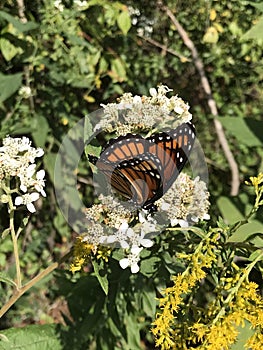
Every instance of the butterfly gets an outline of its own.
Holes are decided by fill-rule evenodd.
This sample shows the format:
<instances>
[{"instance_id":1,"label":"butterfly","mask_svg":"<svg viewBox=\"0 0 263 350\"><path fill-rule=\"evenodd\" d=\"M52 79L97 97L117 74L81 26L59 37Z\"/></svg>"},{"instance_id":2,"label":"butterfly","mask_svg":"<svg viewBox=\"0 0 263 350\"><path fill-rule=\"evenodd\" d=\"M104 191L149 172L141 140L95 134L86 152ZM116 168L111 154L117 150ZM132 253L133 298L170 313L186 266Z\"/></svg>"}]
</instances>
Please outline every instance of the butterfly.
<instances>
[{"instance_id":1,"label":"butterfly","mask_svg":"<svg viewBox=\"0 0 263 350\"><path fill-rule=\"evenodd\" d=\"M111 139L103 149L99 158L93 156L89 156L89 161L94 164L105 175L107 183L109 183L114 190L133 204L153 212L155 208L155 202L159 199L167 192L174 182L185 165L192 150L195 138L195 128L192 123L188 122L182 124L175 129L164 132L155 133L145 139L141 135L128 133L115 139Z\"/></svg>"}]
</instances>

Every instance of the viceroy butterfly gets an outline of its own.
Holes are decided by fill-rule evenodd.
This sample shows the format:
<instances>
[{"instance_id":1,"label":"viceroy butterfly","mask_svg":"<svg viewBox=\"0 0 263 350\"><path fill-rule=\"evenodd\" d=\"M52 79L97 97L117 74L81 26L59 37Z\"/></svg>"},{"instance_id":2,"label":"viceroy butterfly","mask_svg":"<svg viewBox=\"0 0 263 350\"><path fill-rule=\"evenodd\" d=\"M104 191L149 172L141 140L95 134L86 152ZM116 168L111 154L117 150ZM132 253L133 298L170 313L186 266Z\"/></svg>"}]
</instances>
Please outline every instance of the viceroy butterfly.
<instances>
[{"instance_id":1,"label":"viceroy butterfly","mask_svg":"<svg viewBox=\"0 0 263 350\"><path fill-rule=\"evenodd\" d=\"M147 210L151 210L155 207L154 202L162 197L168 190L176 179L186 163L194 144L195 136L195 129L192 123L188 122L182 124L174 130L164 132L156 133L145 139L140 135L128 134L109 141L102 151L99 158L89 156L89 161L95 165L106 177L107 181L111 186L116 191L134 204Z\"/></svg>"}]
</instances>

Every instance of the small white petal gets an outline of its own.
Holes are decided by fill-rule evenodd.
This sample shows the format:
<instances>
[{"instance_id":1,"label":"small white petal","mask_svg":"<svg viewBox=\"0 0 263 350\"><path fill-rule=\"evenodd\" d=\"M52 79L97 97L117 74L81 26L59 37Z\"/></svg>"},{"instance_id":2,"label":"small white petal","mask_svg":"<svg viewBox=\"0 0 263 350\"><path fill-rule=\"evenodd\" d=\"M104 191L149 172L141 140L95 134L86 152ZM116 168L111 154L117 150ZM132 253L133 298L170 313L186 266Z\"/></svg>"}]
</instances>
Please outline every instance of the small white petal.
<instances>
[{"instance_id":1,"label":"small white petal","mask_svg":"<svg viewBox=\"0 0 263 350\"><path fill-rule=\"evenodd\" d=\"M135 245L133 245L131 249L131 253L137 256L139 255L139 253L144 249Z\"/></svg>"},{"instance_id":2,"label":"small white petal","mask_svg":"<svg viewBox=\"0 0 263 350\"><path fill-rule=\"evenodd\" d=\"M155 97L157 94L157 90L155 88L151 88L150 87L149 92L152 97Z\"/></svg>"},{"instance_id":3,"label":"small white petal","mask_svg":"<svg viewBox=\"0 0 263 350\"><path fill-rule=\"evenodd\" d=\"M137 104L135 103L141 103L142 101L140 96L137 95L133 97L133 103Z\"/></svg>"},{"instance_id":4,"label":"small white petal","mask_svg":"<svg viewBox=\"0 0 263 350\"><path fill-rule=\"evenodd\" d=\"M130 248L129 247L129 245L126 241L122 240L119 242L121 246L121 248L126 249Z\"/></svg>"},{"instance_id":5,"label":"small white petal","mask_svg":"<svg viewBox=\"0 0 263 350\"><path fill-rule=\"evenodd\" d=\"M23 203L23 199L20 195L19 197L16 197L15 200L15 205L17 205L17 206L22 204Z\"/></svg>"},{"instance_id":6,"label":"small white petal","mask_svg":"<svg viewBox=\"0 0 263 350\"><path fill-rule=\"evenodd\" d=\"M183 220L178 220L179 225L182 227L189 227L189 223L187 221Z\"/></svg>"},{"instance_id":7,"label":"small white petal","mask_svg":"<svg viewBox=\"0 0 263 350\"><path fill-rule=\"evenodd\" d=\"M40 170L36 173L36 178L39 180L43 180L45 176L45 170L42 169Z\"/></svg>"},{"instance_id":8,"label":"small white petal","mask_svg":"<svg viewBox=\"0 0 263 350\"><path fill-rule=\"evenodd\" d=\"M204 214L203 219L204 220L209 220L210 219L210 215L208 214Z\"/></svg>"},{"instance_id":9,"label":"small white petal","mask_svg":"<svg viewBox=\"0 0 263 350\"><path fill-rule=\"evenodd\" d=\"M129 265L130 264L130 260L128 258L124 258L119 261L119 265L120 265L122 269L126 269Z\"/></svg>"},{"instance_id":10,"label":"small white petal","mask_svg":"<svg viewBox=\"0 0 263 350\"><path fill-rule=\"evenodd\" d=\"M110 235L106 238L107 242L108 243L110 243L108 244L113 243L117 241L117 237L114 235Z\"/></svg>"},{"instance_id":11,"label":"small white petal","mask_svg":"<svg viewBox=\"0 0 263 350\"><path fill-rule=\"evenodd\" d=\"M39 197L39 193L35 192L34 192L30 194L30 197L32 202L38 200L40 196Z\"/></svg>"},{"instance_id":12,"label":"small white petal","mask_svg":"<svg viewBox=\"0 0 263 350\"><path fill-rule=\"evenodd\" d=\"M126 222L128 221L125 221L120 225L119 230L122 231L126 231L129 227L128 223Z\"/></svg>"},{"instance_id":13,"label":"small white petal","mask_svg":"<svg viewBox=\"0 0 263 350\"><path fill-rule=\"evenodd\" d=\"M184 110L182 107L178 106L177 105L174 109L174 111L178 114L183 114Z\"/></svg>"},{"instance_id":14,"label":"small white petal","mask_svg":"<svg viewBox=\"0 0 263 350\"><path fill-rule=\"evenodd\" d=\"M131 266L131 272L134 273L138 273L139 271L139 265L137 263L133 263Z\"/></svg>"},{"instance_id":15,"label":"small white petal","mask_svg":"<svg viewBox=\"0 0 263 350\"><path fill-rule=\"evenodd\" d=\"M149 239L142 239L140 242L140 244L144 247L148 248L153 246L153 241L152 241Z\"/></svg>"},{"instance_id":16,"label":"small white petal","mask_svg":"<svg viewBox=\"0 0 263 350\"><path fill-rule=\"evenodd\" d=\"M28 203L26 206L30 213L31 212L32 213L36 212L36 210L33 204L32 203Z\"/></svg>"},{"instance_id":17,"label":"small white petal","mask_svg":"<svg viewBox=\"0 0 263 350\"><path fill-rule=\"evenodd\" d=\"M27 187L26 186L21 184L20 186L21 192L22 190L25 194L27 191Z\"/></svg>"}]
</instances>

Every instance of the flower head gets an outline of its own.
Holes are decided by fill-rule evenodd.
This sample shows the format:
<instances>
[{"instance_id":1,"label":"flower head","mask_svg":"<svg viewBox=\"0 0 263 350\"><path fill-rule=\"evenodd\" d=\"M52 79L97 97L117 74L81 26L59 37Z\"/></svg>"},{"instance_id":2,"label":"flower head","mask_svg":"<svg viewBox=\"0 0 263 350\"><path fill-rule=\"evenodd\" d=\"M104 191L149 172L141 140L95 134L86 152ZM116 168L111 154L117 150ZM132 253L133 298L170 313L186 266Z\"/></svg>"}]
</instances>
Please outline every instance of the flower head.
<instances>
[{"instance_id":1,"label":"flower head","mask_svg":"<svg viewBox=\"0 0 263 350\"><path fill-rule=\"evenodd\" d=\"M0 148L0 161L1 169L0 173L1 187L7 190L17 193L18 195L15 200L15 205L26 205L27 209L32 213L36 211L33 202L38 199L40 194L45 197L46 195L44 190L45 184L45 171L43 170L36 171L37 167L35 163L36 158L43 156L44 152L41 148L35 148L31 146L31 142L27 137L17 138L8 137L3 140L3 144ZM9 188L10 184L16 182L16 188ZM10 181L13 177L16 181L10 182ZM22 191L22 196L20 191Z\"/></svg>"},{"instance_id":2,"label":"flower head","mask_svg":"<svg viewBox=\"0 0 263 350\"><path fill-rule=\"evenodd\" d=\"M193 181L187 174L181 173L173 185L168 191L158 202L160 208L160 212L165 213L170 221L171 225L174 226L178 224L182 227L186 227L201 220L209 219L208 210L210 204L208 200L209 196L209 192L207 191L206 184L197 177Z\"/></svg>"},{"instance_id":3,"label":"flower head","mask_svg":"<svg viewBox=\"0 0 263 350\"><path fill-rule=\"evenodd\" d=\"M168 92L173 91L164 85L161 85L156 88L150 88L150 96L134 96L130 93L125 93L119 98L118 103L112 103L105 105L101 105L104 109L104 115L101 121L95 126L95 130L105 129L109 132L116 131L116 135L123 135L130 132L147 131L156 128L161 130L166 127L175 128L184 122L190 121L192 117L189 111L189 107L179 96L173 96L169 98L166 96Z\"/></svg>"}]
</instances>

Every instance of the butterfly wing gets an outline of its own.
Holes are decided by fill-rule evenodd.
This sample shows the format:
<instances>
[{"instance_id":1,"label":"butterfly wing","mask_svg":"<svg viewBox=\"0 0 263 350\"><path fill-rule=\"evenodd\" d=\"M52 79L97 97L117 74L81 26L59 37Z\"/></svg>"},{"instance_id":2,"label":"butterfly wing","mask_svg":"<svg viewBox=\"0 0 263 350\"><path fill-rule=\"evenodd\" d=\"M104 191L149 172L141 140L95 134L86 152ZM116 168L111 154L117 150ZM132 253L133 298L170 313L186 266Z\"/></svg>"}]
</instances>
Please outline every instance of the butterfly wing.
<instances>
[{"instance_id":1,"label":"butterfly wing","mask_svg":"<svg viewBox=\"0 0 263 350\"><path fill-rule=\"evenodd\" d=\"M115 190L133 203L139 206L143 206L152 201L156 194L156 193L160 191L162 187L161 169L156 156L147 153L139 157L124 161L118 164L112 173L111 178L111 185Z\"/></svg>"},{"instance_id":2,"label":"butterfly wing","mask_svg":"<svg viewBox=\"0 0 263 350\"><path fill-rule=\"evenodd\" d=\"M195 137L195 131L194 126L190 123L184 123L177 128L167 132L157 133L146 139L143 138L139 135L128 134L117 138L110 141L103 150L99 159L92 158L91 160L106 177L107 182L121 195L135 204L144 208L148 208L168 190L174 182L187 161L190 153L192 149Z\"/></svg>"},{"instance_id":3,"label":"butterfly wing","mask_svg":"<svg viewBox=\"0 0 263 350\"><path fill-rule=\"evenodd\" d=\"M146 140L150 141L149 142L149 153L152 153L156 155L160 161L161 166L163 170L162 176L163 188L163 193L157 194L159 199L171 186L176 179L186 163L193 147L195 136L195 129L192 123L184 123L177 128L171 131L154 134Z\"/></svg>"}]
</instances>

